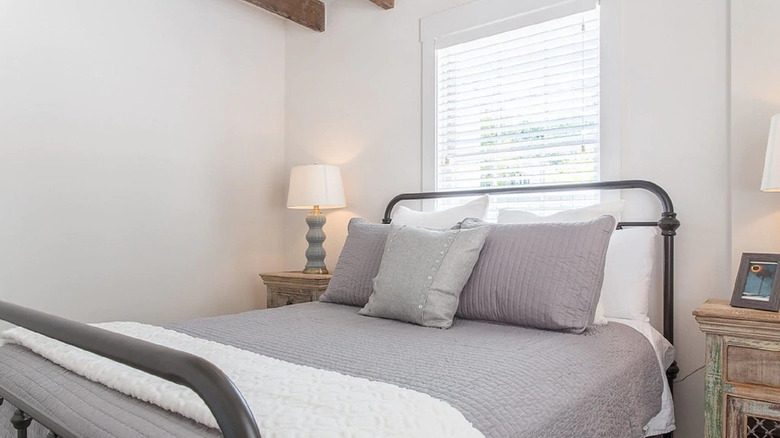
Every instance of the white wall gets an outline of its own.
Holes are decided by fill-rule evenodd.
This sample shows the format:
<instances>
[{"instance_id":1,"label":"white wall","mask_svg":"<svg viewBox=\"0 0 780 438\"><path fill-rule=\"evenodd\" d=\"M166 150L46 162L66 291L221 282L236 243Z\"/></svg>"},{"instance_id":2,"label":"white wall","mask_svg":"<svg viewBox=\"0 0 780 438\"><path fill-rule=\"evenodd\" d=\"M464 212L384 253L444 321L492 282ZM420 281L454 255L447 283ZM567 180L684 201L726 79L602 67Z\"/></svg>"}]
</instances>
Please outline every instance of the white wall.
<instances>
[{"instance_id":1,"label":"white wall","mask_svg":"<svg viewBox=\"0 0 780 438\"><path fill-rule=\"evenodd\" d=\"M329 0L327 4L328 30L323 34L315 34L293 25L287 26L287 100L286 159L287 167L318 162L341 166L347 200L347 209L324 211L329 220L325 227L327 239L324 245L327 252L326 264L332 271L344 241L348 219L357 215L375 221L380 220L388 200L398 193L421 190L421 52L419 38L419 18L470 0L399 0L392 11L384 11L366 0ZM305 213L290 210L287 214L286 238L288 267L296 268L305 265Z\"/></svg>"},{"instance_id":2,"label":"white wall","mask_svg":"<svg viewBox=\"0 0 780 438\"><path fill-rule=\"evenodd\" d=\"M284 20L237 0L136 0L131 2L10 0L0 6L0 298L80 320L130 319L157 322L246 310L263 300L259 270L281 268L281 235L284 188Z\"/></svg>"},{"instance_id":3,"label":"white wall","mask_svg":"<svg viewBox=\"0 0 780 438\"><path fill-rule=\"evenodd\" d=\"M617 10L621 20L620 60L609 60L620 63L620 136L622 147L621 178L644 178L656 181L670 192L683 225L677 240L677 343L682 376L703 364L703 339L690 312L710 296L727 297L731 285L729 276L728 91L728 0L664 0L652 2L623 1ZM383 12L364 0L332 0L328 2L328 32L319 36L289 25L287 35L287 105L286 166L316 162L339 164L343 169L348 208L328 213L327 265L333 269L345 237L347 220L354 215L378 221L387 201L396 193L421 189L421 50L418 35L420 18L468 2L441 0L398 1L394 10ZM677 386L679 437L703 436L703 381L701 371ZM294 268L304 265L305 226L301 212L286 213L287 267ZM629 216L655 209L652 198L625 193L635 206ZM617 0L601 0L604 6Z\"/></svg>"},{"instance_id":4,"label":"white wall","mask_svg":"<svg viewBox=\"0 0 780 438\"><path fill-rule=\"evenodd\" d=\"M731 137L732 149L731 153L732 207L731 216L734 226L732 230L732 280L735 276L742 252L780 252L780 195L759 192L771 116L780 112L780 28L777 24L780 19L780 2L772 0L739 0L731 3Z\"/></svg>"},{"instance_id":5,"label":"white wall","mask_svg":"<svg viewBox=\"0 0 780 438\"><path fill-rule=\"evenodd\" d=\"M728 8L726 0L686 1L665 0L650 2L623 1L623 44L622 156L621 171L623 178L641 178L655 181L667 190L674 201L682 225L676 240L676 258L675 343L682 377L704 364L704 341L691 312L709 297L726 297L732 284L729 275L728 96ZM703 370L674 387L679 438L703 437Z\"/></svg>"}]
</instances>

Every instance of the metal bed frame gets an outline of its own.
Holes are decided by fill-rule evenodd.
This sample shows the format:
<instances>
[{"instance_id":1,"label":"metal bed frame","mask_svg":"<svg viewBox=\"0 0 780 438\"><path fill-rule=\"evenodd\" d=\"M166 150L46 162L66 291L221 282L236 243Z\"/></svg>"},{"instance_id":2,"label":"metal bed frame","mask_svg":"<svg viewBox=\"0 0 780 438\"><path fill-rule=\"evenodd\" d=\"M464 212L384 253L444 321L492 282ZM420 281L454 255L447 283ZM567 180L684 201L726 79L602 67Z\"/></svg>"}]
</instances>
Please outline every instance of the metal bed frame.
<instances>
[{"instance_id":1,"label":"metal bed frame","mask_svg":"<svg viewBox=\"0 0 780 438\"><path fill-rule=\"evenodd\" d=\"M256 422L244 398L226 375L212 364L196 356L87 325L12 304L0 301L0 319L170 381L190 388L203 399L213 414L225 438L261 438ZM392 211L397 203L407 200L419 200L489 194L510 194L567 191L640 189L653 193L662 204L661 218L656 222L619 222L616 228L643 226L660 228L664 243L663 286L663 334L672 344L674 335L674 237L680 225L668 194L657 184L642 180L627 180L587 183L454 191L399 194L388 203L382 223L390 224ZM6 400L16 408L11 423L19 438L26 438L28 428L34 419L50 431L48 437L79 438L78 434L27 403L16 394L0 394L0 406ZM679 370L675 361L666 371L668 381L671 388Z\"/></svg>"}]
</instances>

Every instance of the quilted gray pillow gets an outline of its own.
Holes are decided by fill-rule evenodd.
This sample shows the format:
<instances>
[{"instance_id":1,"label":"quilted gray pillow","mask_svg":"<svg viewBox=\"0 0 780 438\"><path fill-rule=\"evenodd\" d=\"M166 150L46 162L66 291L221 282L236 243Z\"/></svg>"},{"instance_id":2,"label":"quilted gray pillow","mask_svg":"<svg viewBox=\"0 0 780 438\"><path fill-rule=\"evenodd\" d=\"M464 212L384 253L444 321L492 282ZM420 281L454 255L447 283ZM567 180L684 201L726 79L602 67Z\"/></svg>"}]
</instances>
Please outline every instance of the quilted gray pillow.
<instances>
[{"instance_id":1,"label":"quilted gray pillow","mask_svg":"<svg viewBox=\"0 0 780 438\"><path fill-rule=\"evenodd\" d=\"M348 235L329 284L324 294L320 297L320 301L362 307L366 304L373 290L373 279L377 274L390 227L389 225L375 224L359 218L352 218L348 226Z\"/></svg>"},{"instance_id":2,"label":"quilted gray pillow","mask_svg":"<svg viewBox=\"0 0 780 438\"><path fill-rule=\"evenodd\" d=\"M588 222L521 224L489 224L473 219L467 219L462 224L463 229L487 226L490 230L479 259L461 295L457 316L464 318L499 322L542 329L563 330L581 333L593 320L603 280L606 253L611 234L616 225L614 217L603 216Z\"/></svg>"},{"instance_id":3,"label":"quilted gray pillow","mask_svg":"<svg viewBox=\"0 0 780 438\"><path fill-rule=\"evenodd\" d=\"M476 263L488 231L487 227L479 227L466 230L452 230L440 231L408 226L392 226L378 274L374 280L374 291L365 307L360 310L359 314L409 322L424 326L444 328L450 327L457 308L460 294Z\"/></svg>"}]
</instances>

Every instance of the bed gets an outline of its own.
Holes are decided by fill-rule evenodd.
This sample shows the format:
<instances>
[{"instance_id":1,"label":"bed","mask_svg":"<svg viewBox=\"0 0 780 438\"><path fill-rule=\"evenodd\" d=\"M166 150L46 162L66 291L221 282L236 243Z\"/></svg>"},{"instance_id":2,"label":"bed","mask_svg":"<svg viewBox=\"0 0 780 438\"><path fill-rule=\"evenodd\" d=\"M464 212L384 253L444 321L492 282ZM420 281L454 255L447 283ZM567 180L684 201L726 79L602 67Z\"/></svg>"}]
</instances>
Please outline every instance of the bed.
<instances>
[{"instance_id":1,"label":"bed","mask_svg":"<svg viewBox=\"0 0 780 438\"><path fill-rule=\"evenodd\" d=\"M458 318L449 330L430 329L392 320L359 316L353 306L317 302L167 325L167 331L225 345L313 370L323 370L367 382L379 382L444 401L485 437L510 438L541 436L644 436L644 425L660 411L664 383L659 367L660 353L642 329L619 323L593 327L581 334L541 330ZM221 370L196 356L8 304L0 305L1 319L193 389L206 403L221 431L82 377L18 344L0 346L0 395L4 400L0 414L12 424L1 436L58 436L198 436L261 437L267 426L296 421L323 428L321 437L339 429L328 421L333 411L296 411L274 406L262 411L250 409L246 400ZM679 225L670 198L658 185L645 181L611 182L493 190L489 193L539 191L643 189L655 194L662 204L662 218L653 222L622 222L617 227L660 227L664 242L664 338L673 342L673 238ZM395 197L387 207L384 222L389 223L393 208L399 201L478 194L486 191L405 194ZM670 389L678 367L667 362L666 378Z\"/></svg>"}]
</instances>

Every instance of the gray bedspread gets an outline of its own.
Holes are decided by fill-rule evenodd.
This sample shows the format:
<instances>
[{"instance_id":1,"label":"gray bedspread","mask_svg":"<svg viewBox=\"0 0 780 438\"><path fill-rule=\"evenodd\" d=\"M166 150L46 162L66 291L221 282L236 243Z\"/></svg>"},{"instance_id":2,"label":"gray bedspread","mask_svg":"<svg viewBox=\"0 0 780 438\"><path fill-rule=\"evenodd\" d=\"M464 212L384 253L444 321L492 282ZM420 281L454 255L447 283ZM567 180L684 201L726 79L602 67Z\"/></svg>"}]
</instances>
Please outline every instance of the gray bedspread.
<instances>
[{"instance_id":1,"label":"gray bedspread","mask_svg":"<svg viewBox=\"0 0 780 438\"><path fill-rule=\"evenodd\" d=\"M488 438L553 437L643 437L642 427L661 409L662 378L656 358L648 341L635 330L620 324L592 327L582 334L561 333L457 319L450 330L426 328L394 321L358 316L356 307L324 303L312 303L172 324L168 328L298 364L306 365L389 383L429 394L453 405ZM12 393L54 414L58 421L83 437L103 437L219 436L218 432L76 376L18 346L0 346L0 393ZM7 427L0 427L0 436L13 436ZM11 415L6 403L1 409L3 417ZM30 436L43 438L41 431Z\"/></svg>"}]
</instances>

